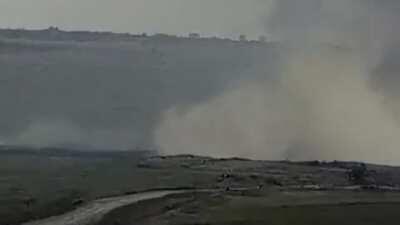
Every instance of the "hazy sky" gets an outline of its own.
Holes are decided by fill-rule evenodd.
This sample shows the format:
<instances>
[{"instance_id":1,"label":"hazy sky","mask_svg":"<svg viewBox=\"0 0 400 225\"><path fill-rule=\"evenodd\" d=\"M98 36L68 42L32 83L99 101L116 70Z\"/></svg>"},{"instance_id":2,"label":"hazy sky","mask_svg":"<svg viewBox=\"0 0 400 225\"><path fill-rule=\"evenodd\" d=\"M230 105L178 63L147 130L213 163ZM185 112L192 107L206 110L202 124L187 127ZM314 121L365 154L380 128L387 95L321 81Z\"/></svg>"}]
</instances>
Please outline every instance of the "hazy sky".
<instances>
[{"instance_id":1,"label":"hazy sky","mask_svg":"<svg viewBox=\"0 0 400 225\"><path fill-rule=\"evenodd\" d=\"M184 34L190 32L198 32L211 35L236 36L240 33L255 36L264 33L264 21L270 0L0 0L0 27L41 28L51 26L58 26L63 29L96 30L109 30L119 32L129 32L138 33L143 32L154 33L161 32L179 34Z\"/></svg>"}]
</instances>

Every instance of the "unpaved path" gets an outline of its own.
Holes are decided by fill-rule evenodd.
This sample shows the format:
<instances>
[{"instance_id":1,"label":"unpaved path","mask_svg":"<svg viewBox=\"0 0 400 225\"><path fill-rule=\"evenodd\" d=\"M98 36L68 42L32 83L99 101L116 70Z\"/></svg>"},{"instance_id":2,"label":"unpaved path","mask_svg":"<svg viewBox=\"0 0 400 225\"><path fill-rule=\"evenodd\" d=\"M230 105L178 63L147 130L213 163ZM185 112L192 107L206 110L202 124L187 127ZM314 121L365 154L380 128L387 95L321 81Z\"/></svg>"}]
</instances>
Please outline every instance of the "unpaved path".
<instances>
[{"instance_id":1,"label":"unpaved path","mask_svg":"<svg viewBox=\"0 0 400 225\"><path fill-rule=\"evenodd\" d=\"M168 195L175 194L190 192L192 191L183 190L177 191L166 190L164 191L155 191L139 193L118 197L108 198L96 200L81 207L75 210L62 215L48 218L41 220L30 222L21 225L89 225L99 221L107 214L113 210L118 208L145 200L155 199L164 197Z\"/></svg>"}]
</instances>

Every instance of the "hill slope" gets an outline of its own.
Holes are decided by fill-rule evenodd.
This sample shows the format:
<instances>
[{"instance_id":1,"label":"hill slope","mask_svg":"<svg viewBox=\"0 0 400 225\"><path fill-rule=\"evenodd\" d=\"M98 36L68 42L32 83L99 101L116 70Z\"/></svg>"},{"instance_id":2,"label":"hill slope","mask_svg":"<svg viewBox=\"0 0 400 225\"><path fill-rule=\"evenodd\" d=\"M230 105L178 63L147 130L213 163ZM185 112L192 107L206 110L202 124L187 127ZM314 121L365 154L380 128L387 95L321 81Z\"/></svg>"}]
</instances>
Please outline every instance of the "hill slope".
<instances>
[{"instance_id":1,"label":"hill slope","mask_svg":"<svg viewBox=\"0 0 400 225\"><path fill-rule=\"evenodd\" d=\"M272 62L275 54L273 45L259 42L241 42L218 39L196 39L172 37L164 35L147 36L89 32L65 32L53 28L48 30L38 31L16 30L0 30L0 102L2 106L2 115L0 119L0 141L30 145L80 145L107 148L127 148L152 146L152 133L163 111L178 105L182 107L201 102L220 93L225 89L232 86L239 80L261 79L271 75L264 73L268 61Z\"/></svg>"}]
</instances>

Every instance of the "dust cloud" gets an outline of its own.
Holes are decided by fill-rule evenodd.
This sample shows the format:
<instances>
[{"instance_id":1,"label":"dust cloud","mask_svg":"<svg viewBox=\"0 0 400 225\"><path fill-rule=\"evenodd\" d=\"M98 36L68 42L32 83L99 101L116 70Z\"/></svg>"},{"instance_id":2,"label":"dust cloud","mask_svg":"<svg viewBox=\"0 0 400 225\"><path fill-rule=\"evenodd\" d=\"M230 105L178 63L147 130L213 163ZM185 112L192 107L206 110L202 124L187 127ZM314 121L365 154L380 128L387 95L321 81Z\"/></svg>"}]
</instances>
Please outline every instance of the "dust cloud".
<instances>
[{"instance_id":1,"label":"dust cloud","mask_svg":"<svg viewBox=\"0 0 400 225\"><path fill-rule=\"evenodd\" d=\"M399 20L400 3L395 1L357 0L348 1L310 0L291 1L287 0L275 1L274 8L268 16L266 28L272 38L280 43L282 59L278 81L250 82L242 82L235 87L208 101L183 111L179 105L165 112L163 119L155 132L155 140L163 153L168 154L190 153L222 157L233 156L247 157L255 159L326 160L351 160L390 164L400 164L400 130L396 113L392 110L397 103L392 98L388 104L385 79L379 84L374 84L376 69L385 65L387 52L397 45L400 36L395 30L395 25Z\"/></svg>"},{"instance_id":2,"label":"dust cloud","mask_svg":"<svg viewBox=\"0 0 400 225\"><path fill-rule=\"evenodd\" d=\"M20 146L25 146L37 148L48 148L53 147L69 148L81 150L111 151L114 150L132 150L133 143L137 143L140 142L132 137L133 132L129 129L115 129L111 130L99 129L89 129L82 127L75 123L69 120L60 118L54 119L44 118L42 119L34 120L24 129L17 135L8 138L4 144ZM126 140L131 140L131 142L127 142Z\"/></svg>"}]
</instances>

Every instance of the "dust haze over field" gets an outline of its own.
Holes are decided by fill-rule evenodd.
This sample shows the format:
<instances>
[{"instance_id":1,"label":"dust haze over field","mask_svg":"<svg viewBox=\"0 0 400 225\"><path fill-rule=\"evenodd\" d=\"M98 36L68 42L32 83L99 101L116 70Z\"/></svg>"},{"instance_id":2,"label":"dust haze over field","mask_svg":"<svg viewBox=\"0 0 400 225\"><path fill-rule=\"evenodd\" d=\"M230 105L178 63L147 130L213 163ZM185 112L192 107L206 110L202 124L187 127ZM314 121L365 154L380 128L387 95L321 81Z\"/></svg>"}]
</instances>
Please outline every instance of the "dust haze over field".
<instances>
[{"instance_id":1,"label":"dust haze over field","mask_svg":"<svg viewBox=\"0 0 400 225\"><path fill-rule=\"evenodd\" d=\"M157 0L111 1L100 0L66 1L38 0L34 4L19 0L0 0L0 27L5 28L43 29L53 25L63 30L78 30L128 32L136 34L148 33L148 39L139 38L123 43L108 41L97 41L98 32L91 34L88 42L57 37L44 30L41 40L31 40L26 34L16 35L14 31L5 38L0 33L0 102L2 106L0 121L0 143L40 147L47 146L73 146L85 149L91 148L108 150L117 149L153 148L153 131L159 120L160 114L175 105L189 106L203 101L221 92L235 80L261 76L256 68L263 65L260 59L269 54L263 49L257 49L250 45L223 41L222 38L238 38L240 34L245 34L250 38L254 38L263 33L262 24L266 8L265 1L253 0L244 2L240 0L173 0L166 2ZM216 36L221 39L197 40L187 40L178 37L164 38L150 35L158 33L186 36L191 32L197 32L204 36L211 37Z\"/></svg>"},{"instance_id":2,"label":"dust haze over field","mask_svg":"<svg viewBox=\"0 0 400 225\"><path fill-rule=\"evenodd\" d=\"M0 128L0 141L7 145L20 145L38 147L71 147L83 150L113 150L154 149L153 132L158 123L163 112L176 105L189 107L219 94L233 83L239 80L260 79L266 75L260 67L270 67L264 62L275 60L268 44L226 41L222 39L196 39L150 36L146 38L134 37L128 41L96 41L96 38L104 38L103 34L91 33L86 34L58 31L54 37L45 31L33 31L34 35L29 36L30 31L20 31L23 39L36 38L35 40L7 39L0 39L0 101L1 105ZM71 41L71 35L79 39L85 37L92 41ZM0 36L7 32L0 29ZM18 31L10 30L11 35ZM126 36L116 35L117 39Z\"/></svg>"},{"instance_id":3,"label":"dust haze over field","mask_svg":"<svg viewBox=\"0 0 400 225\"><path fill-rule=\"evenodd\" d=\"M0 0L6 7L0 7L2 27L42 28L52 25L71 30L103 30L157 33L161 32L181 35L193 32L222 38L198 39L158 36L137 37L127 42L95 41L99 33L90 33L88 42L67 39L58 29L43 31L45 38L33 41L23 36L16 40L0 39L0 100L2 107L0 122L0 143L33 146L68 146L109 150L115 149L156 148L165 154L188 153L216 156L238 156L259 159L293 159L360 160L372 162L396 164L400 163L399 142L400 97L399 84L400 33L396 26L400 20L400 3L393 0L305 0L247 1L219 0L191 1L177 0L166 3L158 1L99 1L95 4L90 0L79 2L79 12L75 11L77 1L58 1L40 0L32 7L21 1ZM270 43L238 42L221 39L225 37L237 38L241 33L253 38L259 34L267 34ZM205 19L203 12L210 12Z\"/></svg>"},{"instance_id":4,"label":"dust haze over field","mask_svg":"<svg viewBox=\"0 0 400 225\"><path fill-rule=\"evenodd\" d=\"M356 160L380 163L398 164L400 160L400 130L398 120L398 94L395 88L398 70L394 57L399 55L396 49L400 43L400 32L396 32L396 25L400 20L400 5L397 1L353 0L330 1L326 0L301 0L297 1L282 0L276 1L266 20L265 29L272 39L282 43L279 79L273 82L243 82L206 102L195 106L188 110L181 110L179 106L170 109L164 115L164 119L155 133L157 143L166 154L184 153L207 154L215 156L240 156L258 159L295 159Z\"/></svg>"}]
</instances>

